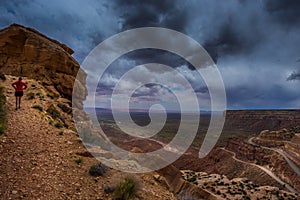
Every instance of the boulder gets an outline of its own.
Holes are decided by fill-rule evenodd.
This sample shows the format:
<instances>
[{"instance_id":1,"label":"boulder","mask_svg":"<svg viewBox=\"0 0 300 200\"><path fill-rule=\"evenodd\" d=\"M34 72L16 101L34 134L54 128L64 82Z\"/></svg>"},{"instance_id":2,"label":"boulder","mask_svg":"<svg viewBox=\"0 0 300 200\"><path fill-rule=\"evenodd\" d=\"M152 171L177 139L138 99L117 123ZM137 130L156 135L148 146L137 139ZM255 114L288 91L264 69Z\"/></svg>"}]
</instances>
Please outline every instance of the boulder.
<instances>
[{"instance_id":1,"label":"boulder","mask_svg":"<svg viewBox=\"0 0 300 200\"><path fill-rule=\"evenodd\" d=\"M2 73L0 73L0 79L4 81L6 80L6 78L4 74Z\"/></svg>"}]
</instances>

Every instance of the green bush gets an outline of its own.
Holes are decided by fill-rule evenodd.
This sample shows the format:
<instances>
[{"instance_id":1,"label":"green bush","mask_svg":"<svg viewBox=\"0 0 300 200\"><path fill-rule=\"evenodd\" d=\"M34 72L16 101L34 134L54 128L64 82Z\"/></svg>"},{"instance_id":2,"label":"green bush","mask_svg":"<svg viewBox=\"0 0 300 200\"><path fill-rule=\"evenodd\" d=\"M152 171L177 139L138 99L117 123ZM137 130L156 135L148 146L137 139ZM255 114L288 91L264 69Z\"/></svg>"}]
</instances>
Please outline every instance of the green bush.
<instances>
[{"instance_id":1,"label":"green bush","mask_svg":"<svg viewBox=\"0 0 300 200\"><path fill-rule=\"evenodd\" d=\"M55 119L60 117L60 112L52 105L51 104L47 110L48 113Z\"/></svg>"},{"instance_id":2,"label":"green bush","mask_svg":"<svg viewBox=\"0 0 300 200\"><path fill-rule=\"evenodd\" d=\"M186 180L189 182L194 182L198 179L196 178L198 177L194 176Z\"/></svg>"},{"instance_id":3,"label":"green bush","mask_svg":"<svg viewBox=\"0 0 300 200\"><path fill-rule=\"evenodd\" d=\"M41 111L43 111L43 107L40 105L35 104L35 105L32 106L32 108L37 109Z\"/></svg>"},{"instance_id":4,"label":"green bush","mask_svg":"<svg viewBox=\"0 0 300 200\"><path fill-rule=\"evenodd\" d=\"M81 157L77 159L74 161L78 164L82 163L83 161L83 159Z\"/></svg>"},{"instance_id":5,"label":"green bush","mask_svg":"<svg viewBox=\"0 0 300 200\"><path fill-rule=\"evenodd\" d=\"M70 108L67 104L59 102L57 105L63 112L68 113L68 114L72 112L72 108Z\"/></svg>"},{"instance_id":6,"label":"green bush","mask_svg":"<svg viewBox=\"0 0 300 200\"><path fill-rule=\"evenodd\" d=\"M114 194L115 199L122 200L130 200L134 199L137 191L138 191L139 187L137 179L132 176L126 176L126 177L120 180L115 187Z\"/></svg>"},{"instance_id":7,"label":"green bush","mask_svg":"<svg viewBox=\"0 0 300 200\"><path fill-rule=\"evenodd\" d=\"M53 123L53 120L50 119L49 121L49 125L53 125L54 121Z\"/></svg>"},{"instance_id":8,"label":"green bush","mask_svg":"<svg viewBox=\"0 0 300 200\"><path fill-rule=\"evenodd\" d=\"M56 96L52 93L48 93L46 94L48 98L49 97L52 99L56 98L54 97Z\"/></svg>"},{"instance_id":9,"label":"green bush","mask_svg":"<svg viewBox=\"0 0 300 200\"><path fill-rule=\"evenodd\" d=\"M97 163L99 164L92 165L89 170L89 174L92 176L98 177L96 176L102 176L105 172L106 174L107 169L106 166L101 163Z\"/></svg>"},{"instance_id":10,"label":"green bush","mask_svg":"<svg viewBox=\"0 0 300 200\"><path fill-rule=\"evenodd\" d=\"M64 125L60 122L57 122L53 125L57 128L62 128L63 126Z\"/></svg>"},{"instance_id":11,"label":"green bush","mask_svg":"<svg viewBox=\"0 0 300 200\"><path fill-rule=\"evenodd\" d=\"M4 128L2 124L0 124L0 134L1 136L4 132Z\"/></svg>"},{"instance_id":12,"label":"green bush","mask_svg":"<svg viewBox=\"0 0 300 200\"><path fill-rule=\"evenodd\" d=\"M44 96L41 91L40 91L35 94L42 100L44 99Z\"/></svg>"},{"instance_id":13,"label":"green bush","mask_svg":"<svg viewBox=\"0 0 300 200\"><path fill-rule=\"evenodd\" d=\"M224 186L226 184L222 181L220 182L218 182L217 185L220 186Z\"/></svg>"},{"instance_id":14,"label":"green bush","mask_svg":"<svg viewBox=\"0 0 300 200\"><path fill-rule=\"evenodd\" d=\"M35 94L32 92L28 93L27 92L27 96L26 94L28 100L31 100L35 98Z\"/></svg>"}]
</instances>

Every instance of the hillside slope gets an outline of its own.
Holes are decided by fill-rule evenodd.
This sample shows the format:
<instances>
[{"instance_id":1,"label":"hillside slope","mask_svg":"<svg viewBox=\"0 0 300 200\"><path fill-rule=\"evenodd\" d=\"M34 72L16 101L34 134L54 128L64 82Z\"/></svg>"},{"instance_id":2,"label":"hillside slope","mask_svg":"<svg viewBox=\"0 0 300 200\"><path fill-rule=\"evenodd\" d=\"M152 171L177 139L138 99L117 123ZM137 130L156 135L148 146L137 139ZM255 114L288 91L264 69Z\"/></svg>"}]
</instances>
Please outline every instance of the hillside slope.
<instances>
[{"instance_id":1,"label":"hillside slope","mask_svg":"<svg viewBox=\"0 0 300 200\"><path fill-rule=\"evenodd\" d=\"M76 133L65 126L61 128L54 127L56 123L60 122L60 119L56 119L47 112L47 108L57 104L63 100L63 98L47 96L47 90L39 82L29 79L25 79L29 86L25 93L20 110L15 111L13 88L9 85L17 78L12 76L7 76L7 81L0 83L6 87L5 93L7 100L6 108L7 112L7 128L4 135L0 136L0 199L97 199L112 199L112 194L105 194L103 187L110 185L115 181L116 177L123 175L124 173L110 169L103 177L94 178L88 174L90 166L99 162L95 158L88 156L81 156L87 154L85 149ZM142 189L138 194L139 199L175 199L172 193L168 191L166 187L157 183L153 177L153 173L139 176L142 185ZM43 107L43 111L33 108L34 104ZM60 114L68 118L67 114L57 108ZM28 99L29 94L34 93L34 98Z\"/></svg>"}]
</instances>

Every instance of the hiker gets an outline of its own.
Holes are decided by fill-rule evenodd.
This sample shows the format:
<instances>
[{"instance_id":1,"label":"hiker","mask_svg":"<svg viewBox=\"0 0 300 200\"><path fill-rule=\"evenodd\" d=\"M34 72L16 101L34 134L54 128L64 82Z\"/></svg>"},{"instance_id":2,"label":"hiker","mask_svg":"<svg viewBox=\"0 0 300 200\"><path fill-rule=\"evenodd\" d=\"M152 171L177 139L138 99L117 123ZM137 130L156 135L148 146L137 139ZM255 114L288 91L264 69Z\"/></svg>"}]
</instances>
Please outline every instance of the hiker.
<instances>
[{"instance_id":1,"label":"hiker","mask_svg":"<svg viewBox=\"0 0 300 200\"><path fill-rule=\"evenodd\" d=\"M19 107L20 110L21 99L23 95L23 90L27 88L26 82L25 84L22 80L22 77L19 77L18 81L17 81L13 83L12 84L12 85L15 89L16 105L16 111Z\"/></svg>"}]
</instances>

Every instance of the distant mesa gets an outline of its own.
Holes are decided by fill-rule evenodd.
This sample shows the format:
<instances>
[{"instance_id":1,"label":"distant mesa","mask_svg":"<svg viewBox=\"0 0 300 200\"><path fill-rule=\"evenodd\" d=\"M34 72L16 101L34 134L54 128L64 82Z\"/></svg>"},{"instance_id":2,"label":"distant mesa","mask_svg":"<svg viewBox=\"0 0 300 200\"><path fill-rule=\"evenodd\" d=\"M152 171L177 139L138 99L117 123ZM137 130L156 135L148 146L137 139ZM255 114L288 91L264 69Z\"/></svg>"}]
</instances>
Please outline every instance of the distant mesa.
<instances>
[{"instance_id":1,"label":"distant mesa","mask_svg":"<svg viewBox=\"0 0 300 200\"><path fill-rule=\"evenodd\" d=\"M226 117L225 128L236 129L250 131L261 131L266 129L271 130L276 130L284 128L291 128L296 126L300 124L300 110L294 109L288 109L284 110L226 110Z\"/></svg>"}]
</instances>

